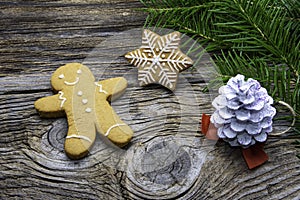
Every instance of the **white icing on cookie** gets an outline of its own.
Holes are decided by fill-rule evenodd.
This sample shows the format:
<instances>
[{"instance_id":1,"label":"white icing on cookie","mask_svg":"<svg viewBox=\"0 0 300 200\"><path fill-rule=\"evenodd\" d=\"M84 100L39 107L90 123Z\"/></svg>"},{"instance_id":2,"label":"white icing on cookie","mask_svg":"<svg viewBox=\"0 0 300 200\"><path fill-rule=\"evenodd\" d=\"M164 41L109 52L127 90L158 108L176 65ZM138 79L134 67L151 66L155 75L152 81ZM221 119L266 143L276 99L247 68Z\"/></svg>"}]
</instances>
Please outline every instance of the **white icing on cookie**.
<instances>
[{"instance_id":1,"label":"white icing on cookie","mask_svg":"<svg viewBox=\"0 0 300 200\"><path fill-rule=\"evenodd\" d=\"M102 85L97 83L96 81L95 84L95 85L99 87L99 92L101 92L107 94L109 94L104 90L102 88L103 86Z\"/></svg>"},{"instance_id":2,"label":"white icing on cookie","mask_svg":"<svg viewBox=\"0 0 300 200\"><path fill-rule=\"evenodd\" d=\"M112 126L111 126L104 135L107 136L108 136L111 130L116 127L123 126L128 126L125 124L116 124Z\"/></svg>"},{"instance_id":3,"label":"white icing on cookie","mask_svg":"<svg viewBox=\"0 0 300 200\"><path fill-rule=\"evenodd\" d=\"M83 92L82 91L78 91L77 95L80 96L84 95L83 94Z\"/></svg>"},{"instance_id":4,"label":"white icing on cookie","mask_svg":"<svg viewBox=\"0 0 300 200\"><path fill-rule=\"evenodd\" d=\"M60 94L59 97L59 98L61 101L60 108L62 108L64 104L67 99L68 98L63 97L64 93L61 91L57 92Z\"/></svg>"},{"instance_id":5,"label":"white icing on cookie","mask_svg":"<svg viewBox=\"0 0 300 200\"><path fill-rule=\"evenodd\" d=\"M59 79L63 79L64 78L64 74L60 74L58 77Z\"/></svg>"},{"instance_id":6,"label":"white icing on cookie","mask_svg":"<svg viewBox=\"0 0 300 200\"><path fill-rule=\"evenodd\" d=\"M77 69L77 74L81 74L82 72L83 71L79 69L78 71Z\"/></svg>"},{"instance_id":7,"label":"white icing on cookie","mask_svg":"<svg viewBox=\"0 0 300 200\"><path fill-rule=\"evenodd\" d=\"M76 77L76 81L72 82L70 82L64 81L65 84L69 86L76 85L79 81L79 77Z\"/></svg>"},{"instance_id":8,"label":"white icing on cookie","mask_svg":"<svg viewBox=\"0 0 300 200\"><path fill-rule=\"evenodd\" d=\"M85 109L85 112L89 113L93 110L92 109L88 107L88 108Z\"/></svg>"},{"instance_id":9,"label":"white icing on cookie","mask_svg":"<svg viewBox=\"0 0 300 200\"><path fill-rule=\"evenodd\" d=\"M72 134L74 135L70 135L66 137L67 139L76 138L85 140L91 143L92 143L91 139L85 136L79 135L78 135Z\"/></svg>"},{"instance_id":10,"label":"white icing on cookie","mask_svg":"<svg viewBox=\"0 0 300 200\"><path fill-rule=\"evenodd\" d=\"M88 103L88 99L82 99L82 103L85 104L87 104Z\"/></svg>"}]
</instances>

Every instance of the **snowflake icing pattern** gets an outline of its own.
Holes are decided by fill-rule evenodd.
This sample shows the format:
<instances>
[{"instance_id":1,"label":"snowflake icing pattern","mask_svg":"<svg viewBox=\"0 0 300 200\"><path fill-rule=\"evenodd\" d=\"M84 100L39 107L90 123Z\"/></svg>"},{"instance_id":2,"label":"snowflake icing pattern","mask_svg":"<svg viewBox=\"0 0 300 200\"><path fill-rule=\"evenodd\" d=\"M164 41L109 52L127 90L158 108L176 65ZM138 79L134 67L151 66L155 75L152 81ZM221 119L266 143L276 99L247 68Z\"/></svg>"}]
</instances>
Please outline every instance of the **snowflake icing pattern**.
<instances>
[{"instance_id":1,"label":"snowflake icing pattern","mask_svg":"<svg viewBox=\"0 0 300 200\"><path fill-rule=\"evenodd\" d=\"M180 39L180 32L173 32L164 36L160 36L153 32L149 30L144 30L142 40L142 45L140 48L126 54L125 56L129 61L132 64L138 68L138 79L141 86L147 85L153 83L157 83L162 85L171 90L175 90L178 76L178 73L190 67L193 63L191 59L180 51L179 47Z\"/></svg>"}]
</instances>

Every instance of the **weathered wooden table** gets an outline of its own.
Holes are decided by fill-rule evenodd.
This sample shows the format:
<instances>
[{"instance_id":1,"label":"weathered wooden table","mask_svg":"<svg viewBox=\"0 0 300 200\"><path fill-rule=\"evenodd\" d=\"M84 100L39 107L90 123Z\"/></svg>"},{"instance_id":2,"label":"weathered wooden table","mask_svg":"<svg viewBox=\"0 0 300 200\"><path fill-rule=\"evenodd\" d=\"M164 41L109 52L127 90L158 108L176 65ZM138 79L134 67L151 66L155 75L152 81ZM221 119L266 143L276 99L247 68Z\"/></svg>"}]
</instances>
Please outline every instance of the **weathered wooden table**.
<instances>
[{"instance_id":1,"label":"weathered wooden table","mask_svg":"<svg viewBox=\"0 0 300 200\"><path fill-rule=\"evenodd\" d=\"M139 87L135 80L136 70L122 57L123 53L134 49L131 36L128 31L134 28L142 28L147 14L135 10L143 6L136 0L101 0L21 1L0 1L0 144L0 199L300 199L300 160L296 157L297 151L291 143L295 140L288 135L277 138L270 137L265 148L270 158L266 164L254 170L248 170L239 149L234 149L223 143L210 143L203 138L198 128L201 113L213 113L210 94L201 92L205 84L203 77L194 76L191 70L182 73L177 92L173 93L159 86ZM63 147L67 127L66 118L50 119L40 118L33 105L38 98L51 95L50 75L60 66L70 62L80 62L89 66L97 79L121 76L128 78L129 85L124 95L112 104L117 112L132 128L136 132L132 141L125 149L114 148L103 142L103 138L99 137L87 158L75 161L66 157ZM209 63L209 58L203 57L201 64Z\"/></svg>"}]
</instances>

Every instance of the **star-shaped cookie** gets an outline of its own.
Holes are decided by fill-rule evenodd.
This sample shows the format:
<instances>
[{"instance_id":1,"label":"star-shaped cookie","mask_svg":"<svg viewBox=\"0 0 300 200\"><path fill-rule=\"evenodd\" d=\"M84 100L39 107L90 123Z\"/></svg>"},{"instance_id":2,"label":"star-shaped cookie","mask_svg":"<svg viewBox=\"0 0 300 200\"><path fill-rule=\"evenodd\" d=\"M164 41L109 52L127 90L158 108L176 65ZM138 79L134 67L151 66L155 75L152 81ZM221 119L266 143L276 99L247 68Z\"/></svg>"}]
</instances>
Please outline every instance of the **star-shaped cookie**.
<instances>
[{"instance_id":1,"label":"star-shaped cookie","mask_svg":"<svg viewBox=\"0 0 300 200\"><path fill-rule=\"evenodd\" d=\"M179 48L180 38L180 32L173 32L167 35L161 36L149 30L145 29L143 33L142 40L142 45L140 48L126 54L125 56L129 61L132 64L138 68L138 79L141 86L144 86L149 84L154 83L160 84L173 91L175 90L178 76L178 73L192 66L193 62L189 57L182 53Z\"/></svg>"}]
</instances>

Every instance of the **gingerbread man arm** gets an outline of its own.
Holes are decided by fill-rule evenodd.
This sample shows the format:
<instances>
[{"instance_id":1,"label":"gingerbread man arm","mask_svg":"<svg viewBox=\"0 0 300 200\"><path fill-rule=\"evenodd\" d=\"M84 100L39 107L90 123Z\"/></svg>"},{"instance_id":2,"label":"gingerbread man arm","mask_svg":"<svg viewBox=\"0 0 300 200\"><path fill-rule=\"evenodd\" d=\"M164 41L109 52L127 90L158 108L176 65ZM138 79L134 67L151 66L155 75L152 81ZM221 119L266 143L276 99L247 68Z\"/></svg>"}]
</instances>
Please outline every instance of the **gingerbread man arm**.
<instances>
[{"instance_id":1,"label":"gingerbread man arm","mask_svg":"<svg viewBox=\"0 0 300 200\"><path fill-rule=\"evenodd\" d=\"M36 101L34 105L42 117L47 117L47 118L63 116L64 115L63 104L66 101L61 92L55 95L41 98Z\"/></svg>"},{"instance_id":2,"label":"gingerbread man arm","mask_svg":"<svg viewBox=\"0 0 300 200\"><path fill-rule=\"evenodd\" d=\"M121 77L115 77L117 78L112 78L100 81L94 84L99 87L99 92L105 93L107 96L108 100L113 100L119 98L124 92L127 87L127 82L125 78Z\"/></svg>"}]
</instances>

